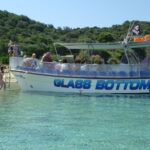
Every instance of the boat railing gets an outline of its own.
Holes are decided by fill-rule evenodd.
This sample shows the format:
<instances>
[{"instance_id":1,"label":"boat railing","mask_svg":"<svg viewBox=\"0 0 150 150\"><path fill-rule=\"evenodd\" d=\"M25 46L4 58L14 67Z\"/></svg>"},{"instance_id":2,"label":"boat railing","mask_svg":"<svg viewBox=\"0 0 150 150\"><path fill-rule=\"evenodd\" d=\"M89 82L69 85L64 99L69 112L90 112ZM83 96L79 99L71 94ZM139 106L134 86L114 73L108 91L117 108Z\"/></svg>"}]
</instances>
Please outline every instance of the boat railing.
<instances>
[{"instance_id":1,"label":"boat railing","mask_svg":"<svg viewBox=\"0 0 150 150\"><path fill-rule=\"evenodd\" d=\"M45 63L40 62L39 61L38 66L30 67L32 66L24 66L22 62L24 60L20 57L12 57L11 56L10 61L11 70L18 70L22 71L39 73L44 74L48 74L62 76L67 76L72 77L70 76L77 77L103 77L112 78L117 77L115 78L123 77L121 78L136 77L149 77L150 75L150 68L149 64L82 64L68 63L64 63L52 62L48 63L44 62Z\"/></svg>"}]
</instances>

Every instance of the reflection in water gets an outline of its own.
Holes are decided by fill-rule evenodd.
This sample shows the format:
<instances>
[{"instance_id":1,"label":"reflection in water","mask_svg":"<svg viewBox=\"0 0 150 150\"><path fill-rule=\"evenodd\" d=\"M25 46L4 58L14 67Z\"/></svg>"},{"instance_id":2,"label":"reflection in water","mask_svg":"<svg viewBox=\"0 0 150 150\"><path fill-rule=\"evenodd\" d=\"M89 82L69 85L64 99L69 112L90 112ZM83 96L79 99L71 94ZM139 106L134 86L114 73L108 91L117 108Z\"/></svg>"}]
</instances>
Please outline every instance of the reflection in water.
<instances>
[{"instance_id":1,"label":"reflection in water","mask_svg":"<svg viewBox=\"0 0 150 150\"><path fill-rule=\"evenodd\" d=\"M12 98L12 100L15 99L16 96L17 98L20 93L20 90L9 90L5 89L7 90L1 90L0 93L0 102L2 100L6 100L6 101L10 98Z\"/></svg>"}]
</instances>

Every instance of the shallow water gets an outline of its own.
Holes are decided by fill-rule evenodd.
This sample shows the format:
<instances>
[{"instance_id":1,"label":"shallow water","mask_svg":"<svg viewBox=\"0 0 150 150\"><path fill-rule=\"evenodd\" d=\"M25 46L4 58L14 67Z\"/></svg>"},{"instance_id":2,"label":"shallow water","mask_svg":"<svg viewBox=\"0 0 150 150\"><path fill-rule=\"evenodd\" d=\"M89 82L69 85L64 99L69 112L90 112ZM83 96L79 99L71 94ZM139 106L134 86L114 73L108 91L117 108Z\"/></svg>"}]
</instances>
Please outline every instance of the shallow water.
<instances>
[{"instance_id":1,"label":"shallow water","mask_svg":"<svg viewBox=\"0 0 150 150\"><path fill-rule=\"evenodd\" d=\"M106 95L92 96L68 94L48 93L41 93L37 92L31 93L25 93L18 90L6 91L0 91L0 150L60 150L99 150L149 150L150 146L150 95Z\"/></svg>"}]
</instances>

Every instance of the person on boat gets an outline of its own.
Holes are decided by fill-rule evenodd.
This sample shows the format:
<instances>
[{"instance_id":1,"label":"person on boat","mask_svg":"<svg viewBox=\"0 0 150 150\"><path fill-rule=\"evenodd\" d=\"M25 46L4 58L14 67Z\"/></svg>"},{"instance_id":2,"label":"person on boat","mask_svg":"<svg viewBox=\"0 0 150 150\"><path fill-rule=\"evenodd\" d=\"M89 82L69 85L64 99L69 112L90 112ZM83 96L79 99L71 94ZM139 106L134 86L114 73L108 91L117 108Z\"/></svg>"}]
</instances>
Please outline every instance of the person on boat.
<instances>
[{"instance_id":1,"label":"person on boat","mask_svg":"<svg viewBox=\"0 0 150 150\"><path fill-rule=\"evenodd\" d=\"M33 53L31 58L30 58L25 55L23 61L23 66L36 68L38 65L38 58L37 60L36 55L37 54Z\"/></svg>"},{"instance_id":2,"label":"person on boat","mask_svg":"<svg viewBox=\"0 0 150 150\"><path fill-rule=\"evenodd\" d=\"M21 55L21 51L20 50L19 45L14 42L13 43L10 39L10 42L8 44L8 52L9 56L17 57Z\"/></svg>"},{"instance_id":3,"label":"person on boat","mask_svg":"<svg viewBox=\"0 0 150 150\"><path fill-rule=\"evenodd\" d=\"M8 52L9 56L13 56L13 42L10 40L8 44Z\"/></svg>"},{"instance_id":4,"label":"person on boat","mask_svg":"<svg viewBox=\"0 0 150 150\"><path fill-rule=\"evenodd\" d=\"M48 52L44 53L44 55L42 57L41 62L52 62L52 57L50 52Z\"/></svg>"},{"instance_id":5,"label":"person on boat","mask_svg":"<svg viewBox=\"0 0 150 150\"><path fill-rule=\"evenodd\" d=\"M81 58L78 56L77 55L75 59L75 63L76 64L72 65L72 70L76 71L80 70L81 64Z\"/></svg>"},{"instance_id":6,"label":"person on boat","mask_svg":"<svg viewBox=\"0 0 150 150\"><path fill-rule=\"evenodd\" d=\"M4 73L4 67L2 65L0 68L0 89L5 88L5 83L3 79Z\"/></svg>"},{"instance_id":7,"label":"person on boat","mask_svg":"<svg viewBox=\"0 0 150 150\"><path fill-rule=\"evenodd\" d=\"M61 66L63 62L63 60L61 58L58 62L57 64L56 62L55 69L57 70L61 70Z\"/></svg>"},{"instance_id":8,"label":"person on boat","mask_svg":"<svg viewBox=\"0 0 150 150\"><path fill-rule=\"evenodd\" d=\"M131 32L133 36L134 35L139 35L140 33L140 26L138 24L134 26Z\"/></svg>"},{"instance_id":9,"label":"person on boat","mask_svg":"<svg viewBox=\"0 0 150 150\"><path fill-rule=\"evenodd\" d=\"M61 63L60 66L60 72L62 72L64 70L68 70L69 68L68 69L67 59L65 58L63 58Z\"/></svg>"},{"instance_id":10,"label":"person on boat","mask_svg":"<svg viewBox=\"0 0 150 150\"><path fill-rule=\"evenodd\" d=\"M47 53L44 53L41 59L42 68L43 67L49 69L54 69L55 67L55 63L53 63L53 61L52 56L50 52L45 52Z\"/></svg>"},{"instance_id":11,"label":"person on boat","mask_svg":"<svg viewBox=\"0 0 150 150\"><path fill-rule=\"evenodd\" d=\"M14 43L13 48L13 56L16 57L20 56L21 54L20 49L18 44Z\"/></svg>"},{"instance_id":12,"label":"person on boat","mask_svg":"<svg viewBox=\"0 0 150 150\"><path fill-rule=\"evenodd\" d=\"M22 65L25 66L30 66L30 61L28 60L30 60L29 56L28 58L26 54L25 56L24 54L23 59Z\"/></svg>"},{"instance_id":13,"label":"person on boat","mask_svg":"<svg viewBox=\"0 0 150 150\"><path fill-rule=\"evenodd\" d=\"M38 65L38 61L36 57L36 53L33 53L31 59L32 59L31 64L32 67L37 67Z\"/></svg>"},{"instance_id":14,"label":"person on boat","mask_svg":"<svg viewBox=\"0 0 150 150\"><path fill-rule=\"evenodd\" d=\"M89 69L91 71L97 71L99 68L99 64L103 64L104 62L102 61L104 61L100 55L98 54L94 55L92 55L91 58L91 63L93 64L87 65L89 66L85 65L81 66L81 70L85 70ZM86 67L86 68L85 69L85 67Z\"/></svg>"},{"instance_id":15,"label":"person on boat","mask_svg":"<svg viewBox=\"0 0 150 150\"><path fill-rule=\"evenodd\" d=\"M69 68L67 63L68 63L66 58L62 58L64 59L60 59L59 61L60 62L55 65L55 69L60 71L61 72L64 70L68 70Z\"/></svg>"}]
</instances>

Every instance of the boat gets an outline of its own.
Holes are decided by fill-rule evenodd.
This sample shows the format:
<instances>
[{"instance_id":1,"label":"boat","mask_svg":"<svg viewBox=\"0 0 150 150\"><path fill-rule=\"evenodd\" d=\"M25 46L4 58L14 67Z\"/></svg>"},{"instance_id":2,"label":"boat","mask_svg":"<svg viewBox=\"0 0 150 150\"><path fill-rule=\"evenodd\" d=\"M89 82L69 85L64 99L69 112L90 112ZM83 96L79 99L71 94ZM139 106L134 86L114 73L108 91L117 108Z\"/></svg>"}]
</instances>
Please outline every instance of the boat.
<instances>
[{"instance_id":1,"label":"boat","mask_svg":"<svg viewBox=\"0 0 150 150\"><path fill-rule=\"evenodd\" d=\"M110 50L115 51L116 49L120 49L123 51L125 60L126 62L108 64L104 63L98 64L92 64L87 62L85 63L79 63L69 62L64 65L60 62L38 62L36 66L23 66L24 57L18 57L12 56L9 61L11 70L15 77L23 92L24 91L31 91L54 92L58 92L88 94L102 94L106 93L107 94L114 93L118 94L119 93L150 93L150 61L142 62L138 59L136 55L134 54L132 49L150 47L150 35L132 37L132 41L128 34L123 42L101 43L56 43L53 45L60 45L71 51L82 50L89 53L89 50L93 50L97 51L104 50Z\"/></svg>"}]
</instances>

